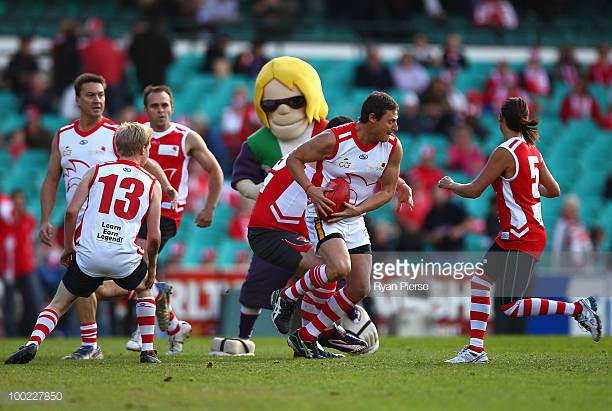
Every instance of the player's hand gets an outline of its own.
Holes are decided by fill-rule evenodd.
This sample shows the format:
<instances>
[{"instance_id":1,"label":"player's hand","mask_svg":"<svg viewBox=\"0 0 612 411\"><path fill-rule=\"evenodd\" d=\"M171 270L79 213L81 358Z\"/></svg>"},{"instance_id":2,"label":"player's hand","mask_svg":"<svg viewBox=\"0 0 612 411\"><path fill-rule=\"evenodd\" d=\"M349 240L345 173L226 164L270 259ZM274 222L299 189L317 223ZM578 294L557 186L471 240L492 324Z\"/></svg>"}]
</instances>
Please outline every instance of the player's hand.
<instances>
[{"instance_id":1,"label":"player's hand","mask_svg":"<svg viewBox=\"0 0 612 411\"><path fill-rule=\"evenodd\" d=\"M395 195L398 202L396 211L400 211L403 205L406 204L409 210L412 211L414 206L413 194L410 186L407 183L397 184L396 192Z\"/></svg>"},{"instance_id":2,"label":"player's hand","mask_svg":"<svg viewBox=\"0 0 612 411\"><path fill-rule=\"evenodd\" d=\"M327 217L328 215L333 213L332 207L336 204L330 199L324 196L325 192L334 190L313 186L311 185L306 193L314 205L316 209L319 216Z\"/></svg>"},{"instance_id":3,"label":"player's hand","mask_svg":"<svg viewBox=\"0 0 612 411\"><path fill-rule=\"evenodd\" d=\"M350 204L351 203L344 202L345 210L335 213L331 214L331 217L328 221L328 223L334 223L344 219L358 216L362 214L358 209L358 208Z\"/></svg>"},{"instance_id":4,"label":"player's hand","mask_svg":"<svg viewBox=\"0 0 612 411\"><path fill-rule=\"evenodd\" d=\"M201 228L209 227L212 223L214 212L214 208L209 207L205 207L197 214L196 219L196 225Z\"/></svg>"},{"instance_id":5,"label":"player's hand","mask_svg":"<svg viewBox=\"0 0 612 411\"><path fill-rule=\"evenodd\" d=\"M446 189L451 189L451 188L454 183L453 179L452 178L448 176L444 176L443 178L439 180L438 185L439 188Z\"/></svg>"},{"instance_id":6,"label":"player's hand","mask_svg":"<svg viewBox=\"0 0 612 411\"><path fill-rule=\"evenodd\" d=\"M48 246L52 246L53 244L53 239L55 234L55 230L52 224L48 223L41 225L39 233L39 236L42 243Z\"/></svg>"},{"instance_id":7,"label":"player's hand","mask_svg":"<svg viewBox=\"0 0 612 411\"><path fill-rule=\"evenodd\" d=\"M156 267L149 266L148 268L148 272L144 285L147 289L151 289L156 279Z\"/></svg>"},{"instance_id":8,"label":"player's hand","mask_svg":"<svg viewBox=\"0 0 612 411\"><path fill-rule=\"evenodd\" d=\"M74 246L69 246L64 249L60 259L62 265L66 267L68 267L74 258L76 253Z\"/></svg>"},{"instance_id":9,"label":"player's hand","mask_svg":"<svg viewBox=\"0 0 612 411\"><path fill-rule=\"evenodd\" d=\"M168 186L170 187L166 188L165 193L170 200L171 204L171 209L175 211L177 210L179 206L178 199L178 193L172 186Z\"/></svg>"}]
</instances>

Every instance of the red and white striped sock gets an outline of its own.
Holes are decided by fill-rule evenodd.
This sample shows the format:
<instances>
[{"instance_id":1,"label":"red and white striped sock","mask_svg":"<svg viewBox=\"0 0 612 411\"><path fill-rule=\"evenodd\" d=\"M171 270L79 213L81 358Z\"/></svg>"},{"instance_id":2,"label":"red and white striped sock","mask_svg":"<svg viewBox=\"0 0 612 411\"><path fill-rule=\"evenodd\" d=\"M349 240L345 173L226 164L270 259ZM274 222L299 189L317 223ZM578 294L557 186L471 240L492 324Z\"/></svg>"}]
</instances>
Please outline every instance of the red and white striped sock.
<instances>
[{"instance_id":1,"label":"red and white striped sock","mask_svg":"<svg viewBox=\"0 0 612 411\"><path fill-rule=\"evenodd\" d=\"M329 298L331 298L335 293L337 284L335 281L315 290L309 291L303 296L301 306L301 316L302 326L305 326L314 320Z\"/></svg>"},{"instance_id":2,"label":"red and white striped sock","mask_svg":"<svg viewBox=\"0 0 612 411\"><path fill-rule=\"evenodd\" d=\"M298 331L300 338L305 341L315 341L322 332L330 327L341 318L355 306L356 302L354 302L346 295L345 288L342 288L331 297L323 307L315 319L304 327L300 328Z\"/></svg>"},{"instance_id":3,"label":"red and white striped sock","mask_svg":"<svg viewBox=\"0 0 612 411\"><path fill-rule=\"evenodd\" d=\"M536 316L553 315L576 316L582 313L583 308L582 305L576 302L570 303L554 300L539 298L526 298L510 303L505 304L500 307L507 316L514 317Z\"/></svg>"},{"instance_id":4,"label":"red and white striped sock","mask_svg":"<svg viewBox=\"0 0 612 411\"><path fill-rule=\"evenodd\" d=\"M180 329L180 323L174 312L171 307L169 307L170 311L168 328L167 329L167 333L170 337L171 336L175 335Z\"/></svg>"},{"instance_id":5,"label":"red and white striped sock","mask_svg":"<svg viewBox=\"0 0 612 411\"><path fill-rule=\"evenodd\" d=\"M311 268L307 273L291 286L286 288L281 292L280 297L287 300L296 301L308 291L324 287L329 283L329 280L326 271L326 265L322 264Z\"/></svg>"},{"instance_id":6,"label":"red and white striped sock","mask_svg":"<svg viewBox=\"0 0 612 411\"><path fill-rule=\"evenodd\" d=\"M57 313L57 312L50 308L46 308L41 311L38 317L36 324L27 344L35 344L40 346L46 337L50 334L57 324L60 316Z\"/></svg>"},{"instance_id":7,"label":"red and white striped sock","mask_svg":"<svg viewBox=\"0 0 612 411\"><path fill-rule=\"evenodd\" d=\"M97 348L97 322L91 322L89 323L80 323L80 329L81 339L82 341L81 346Z\"/></svg>"},{"instance_id":8,"label":"red and white striped sock","mask_svg":"<svg viewBox=\"0 0 612 411\"><path fill-rule=\"evenodd\" d=\"M155 311L156 307L155 300L149 297L138 298L136 305L136 311L139 328L142 340L142 346L141 351L149 351L154 349L153 346L155 323Z\"/></svg>"},{"instance_id":9,"label":"red and white striped sock","mask_svg":"<svg viewBox=\"0 0 612 411\"><path fill-rule=\"evenodd\" d=\"M476 352L480 352L484 351L484 339L491 308L491 300L490 295L493 282L489 277L482 275L480 276L473 276L471 282L470 328L470 341L469 348Z\"/></svg>"}]
</instances>

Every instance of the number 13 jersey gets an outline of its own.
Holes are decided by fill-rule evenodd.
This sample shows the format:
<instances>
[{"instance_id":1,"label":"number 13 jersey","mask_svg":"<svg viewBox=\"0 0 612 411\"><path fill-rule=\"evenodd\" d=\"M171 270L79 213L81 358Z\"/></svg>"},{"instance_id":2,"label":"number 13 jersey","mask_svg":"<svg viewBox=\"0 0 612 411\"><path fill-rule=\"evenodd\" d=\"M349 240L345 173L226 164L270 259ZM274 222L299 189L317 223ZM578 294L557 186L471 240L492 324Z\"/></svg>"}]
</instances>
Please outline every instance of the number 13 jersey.
<instances>
[{"instance_id":1,"label":"number 13 jersey","mask_svg":"<svg viewBox=\"0 0 612 411\"><path fill-rule=\"evenodd\" d=\"M123 160L118 160L113 162L103 163L96 166L89 187L88 201L81 223L75 233L76 250L77 250L76 260L79 267L84 273L93 277L123 278L131 274L141 262L143 251L135 242L142 222L147 214L156 179L135 162Z\"/></svg>"},{"instance_id":2,"label":"number 13 jersey","mask_svg":"<svg viewBox=\"0 0 612 411\"><path fill-rule=\"evenodd\" d=\"M527 143L523 137L512 137L497 147L507 149L514 159L515 167L515 174L509 178L499 177L492 185L496 193L496 202L500 227L500 231L496 238L496 242L501 248L526 252L539 259L546 245L546 234L541 213L541 205L539 189L539 168L542 163L542 157L535 145Z\"/></svg>"}]
</instances>

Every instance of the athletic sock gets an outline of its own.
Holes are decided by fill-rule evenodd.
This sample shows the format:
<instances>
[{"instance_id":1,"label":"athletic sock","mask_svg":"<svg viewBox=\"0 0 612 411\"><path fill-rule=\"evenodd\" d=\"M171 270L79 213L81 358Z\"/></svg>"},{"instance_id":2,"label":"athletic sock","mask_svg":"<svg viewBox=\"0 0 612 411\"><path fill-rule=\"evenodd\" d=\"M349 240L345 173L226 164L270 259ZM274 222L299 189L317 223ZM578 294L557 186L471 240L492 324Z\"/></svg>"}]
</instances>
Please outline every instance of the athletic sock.
<instances>
[{"instance_id":1,"label":"athletic sock","mask_svg":"<svg viewBox=\"0 0 612 411\"><path fill-rule=\"evenodd\" d=\"M49 308L44 308L41 312L38 317L33 331L31 335L27 344L32 344L41 345L44 340L53 330L57 324L59 319L59 315L53 309Z\"/></svg>"},{"instance_id":2,"label":"athletic sock","mask_svg":"<svg viewBox=\"0 0 612 411\"><path fill-rule=\"evenodd\" d=\"M307 292L319 288L325 287L330 282L326 272L326 265L322 264L311 268L307 273L291 286L286 288L281 292L280 297L286 300L296 301Z\"/></svg>"},{"instance_id":3,"label":"athletic sock","mask_svg":"<svg viewBox=\"0 0 612 411\"><path fill-rule=\"evenodd\" d=\"M169 310L170 311L169 318L169 322L167 330L167 335L171 336L175 335L180 329L180 323L170 305Z\"/></svg>"},{"instance_id":4,"label":"athletic sock","mask_svg":"<svg viewBox=\"0 0 612 411\"><path fill-rule=\"evenodd\" d=\"M469 348L476 352L480 352L484 351L484 339L491 308L491 301L490 294L493 282L489 277L482 275L480 276L473 276L471 282L470 328L470 341Z\"/></svg>"},{"instance_id":5,"label":"athletic sock","mask_svg":"<svg viewBox=\"0 0 612 411\"><path fill-rule=\"evenodd\" d=\"M305 326L314 320L319 312L331 297L335 294L336 290L337 282L332 282L320 288L309 291L303 296L301 306L301 316L302 326Z\"/></svg>"},{"instance_id":6,"label":"athletic sock","mask_svg":"<svg viewBox=\"0 0 612 411\"><path fill-rule=\"evenodd\" d=\"M141 334L142 344L141 351L149 351L154 349L154 345L155 313L156 306L154 298L146 297L144 298L138 298L136 305L136 311L139 328Z\"/></svg>"},{"instance_id":7,"label":"athletic sock","mask_svg":"<svg viewBox=\"0 0 612 411\"><path fill-rule=\"evenodd\" d=\"M322 332L330 327L347 313L355 306L356 302L354 302L346 295L345 288L342 288L331 297L323 307L321 311L317 315L315 319L304 327L300 328L298 332L300 337L303 341L307 341L311 342L315 341Z\"/></svg>"},{"instance_id":8,"label":"athletic sock","mask_svg":"<svg viewBox=\"0 0 612 411\"><path fill-rule=\"evenodd\" d=\"M80 333L82 342L80 346L86 347L90 347L97 348L97 322L90 322L88 323L80 323Z\"/></svg>"},{"instance_id":9,"label":"athletic sock","mask_svg":"<svg viewBox=\"0 0 612 411\"><path fill-rule=\"evenodd\" d=\"M250 339L252 335L255 323L258 317L261 313L261 309L257 308L253 308L241 305L240 314L239 329L239 333L238 337L242 339Z\"/></svg>"},{"instance_id":10,"label":"athletic sock","mask_svg":"<svg viewBox=\"0 0 612 411\"><path fill-rule=\"evenodd\" d=\"M500 307L507 316L514 317L536 316L553 315L576 316L582 313L583 308L582 305L576 302L570 303L554 300L539 298L528 298L524 299L521 299L514 302L505 304Z\"/></svg>"}]
</instances>

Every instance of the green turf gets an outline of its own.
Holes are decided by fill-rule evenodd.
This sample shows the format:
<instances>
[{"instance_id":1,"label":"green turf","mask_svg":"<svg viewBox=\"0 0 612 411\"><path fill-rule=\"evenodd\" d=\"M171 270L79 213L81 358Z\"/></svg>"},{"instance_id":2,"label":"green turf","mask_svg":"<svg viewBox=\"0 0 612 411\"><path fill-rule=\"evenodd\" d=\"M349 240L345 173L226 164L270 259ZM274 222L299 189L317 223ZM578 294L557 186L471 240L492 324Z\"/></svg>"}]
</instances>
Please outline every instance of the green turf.
<instances>
[{"instance_id":1,"label":"green turf","mask_svg":"<svg viewBox=\"0 0 612 411\"><path fill-rule=\"evenodd\" d=\"M208 358L209 339L189 339L183 356L170 358L162 357L163 365L138 364L138 355L123 350L125 339L100 339L107 359L102 361L70 362L59 359L78 345L77 339L48 339L32 363L22 366L0 364L0 409L17 408L6 399L8 390L59 390L64 392L65 401L52 405L44 405L42 409L123 409L146 410L211 409L252 410L283 409L287 410L314 409L353 410L423 409L518 410L551 409L612 409L611 386L612 338L604 338L597 344L587 338L555 337L491 337L487 341L487 350L492 363L488 365L451 365L442 363L465 344L466 338L383 338L379 352L371 356L324 361L294 359L282 338L257 338L257 356L250 358ZM6 358L21 341L0 339L0 358ZM160 351L166 349L165 341L159 341ZM18 408L33 409L31 402Z\"/></svg>"}]
</instances>

